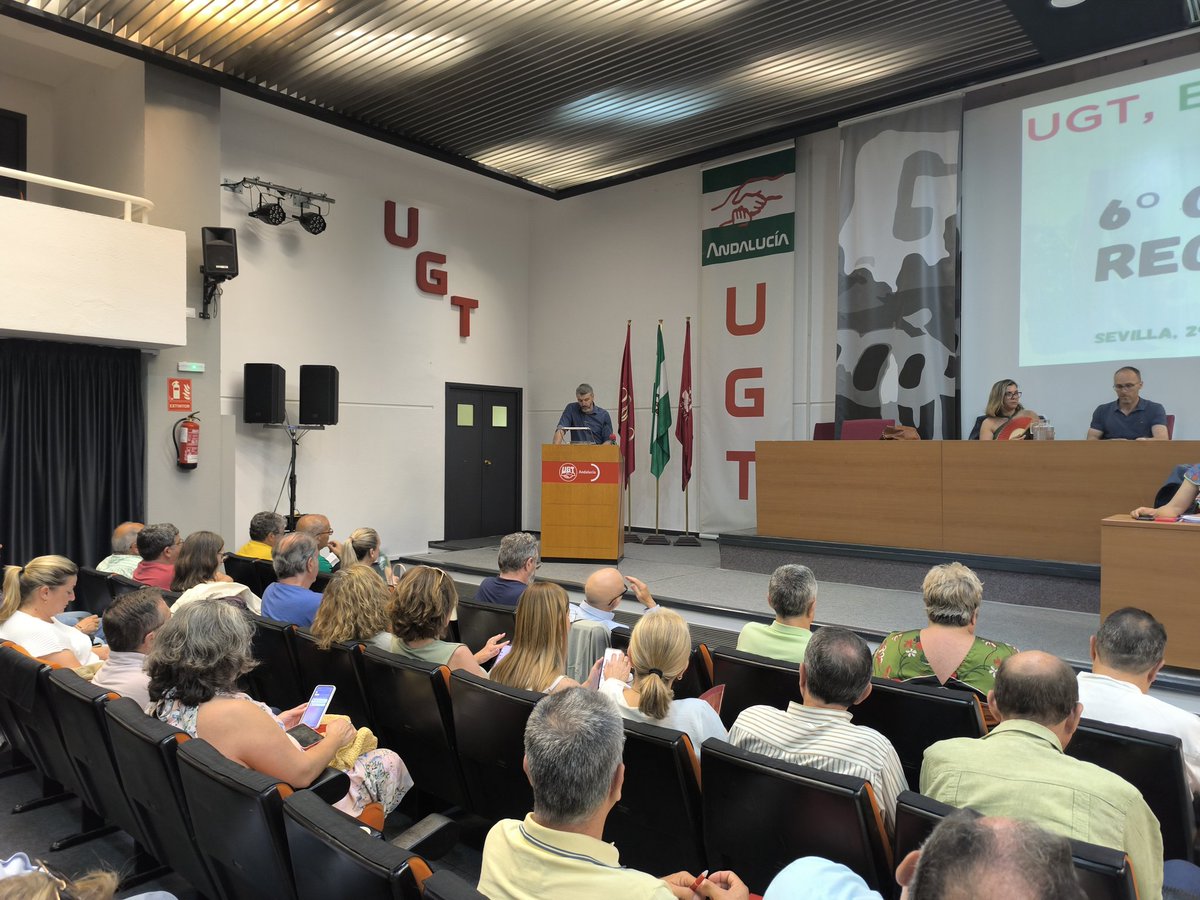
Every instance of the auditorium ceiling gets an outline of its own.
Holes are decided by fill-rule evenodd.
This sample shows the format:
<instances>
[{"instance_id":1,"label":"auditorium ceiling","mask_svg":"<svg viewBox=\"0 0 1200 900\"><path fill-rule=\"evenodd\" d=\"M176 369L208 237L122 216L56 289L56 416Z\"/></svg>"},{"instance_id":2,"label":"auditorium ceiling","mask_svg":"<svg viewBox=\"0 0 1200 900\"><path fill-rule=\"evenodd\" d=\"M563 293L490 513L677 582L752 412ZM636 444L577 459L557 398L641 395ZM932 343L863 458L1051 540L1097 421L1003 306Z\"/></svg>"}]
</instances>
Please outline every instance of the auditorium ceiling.
<instances>
[{"instance_id":1,"label":"auditorium ceiling","mask_svg":"<svg viewBox=\"0 0 1200 900\"><path fill-rule=\"evenodd\" d=\"M0 0L0 13L197 75L230 88L551 196L562 197L829 127L836 121L1188 29L1199 0L6 0Z\"/></svg>"}]
</instances>

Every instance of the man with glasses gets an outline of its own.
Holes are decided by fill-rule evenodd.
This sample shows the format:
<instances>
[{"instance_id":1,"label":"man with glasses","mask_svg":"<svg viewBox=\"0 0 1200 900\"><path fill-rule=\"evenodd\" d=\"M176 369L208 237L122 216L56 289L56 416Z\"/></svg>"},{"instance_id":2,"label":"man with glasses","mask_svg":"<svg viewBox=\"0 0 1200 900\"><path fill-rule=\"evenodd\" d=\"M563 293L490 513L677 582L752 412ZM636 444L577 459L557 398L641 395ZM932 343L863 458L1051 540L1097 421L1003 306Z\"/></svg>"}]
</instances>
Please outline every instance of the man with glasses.
<instances>
[{"instance_id":1,"label":"man with glasses","mask_svg":"<svg viewBox=\"0 0 1200 900\"><path fill-rule=\"evenodd\" d=\"M1117 395L1117 400L1097 406L1086 436L1090 440L1169 440L1165 408L1160 404L1140 397L1140 390L1143 385L1139 369L1130 366L1119 368L1114 374L1114 389Z\"/></svg>"},{"instance_id":2,"label":"man with glasses","mask_svg":"<svg viewBox=\"0 0 1200 900\"><path fill-rule=\"evenodd\" d=\"M337 566L337 561L331 561L325 556L323 551L328 548L335 554L340 554L341 543L330 539L334 531L327 517L320 514L308 514L298 517L296 525L296 531L310 535L316 540L318 547L318 557L319 573L331 574Z\"/></svg>"},{"instance_id":3,"label":"man with glasses","mask_svg":"<svg viewBox=\"0 0 1200 900\"><path fill-rule=\"evenodd\" d=\"M142 560L135 569L132 576L133 580L163 590L170 591L174 575L175 561L178 556L182 542L178 529L171 523L160 523L145 526L137 535L136 545Z\"/></svg>"},{"instance_id":4,"label":"man with glasses","mask_svg":"<svg viewBox=\"0 0 1200 900\"><path fill-rule=\"evenodd\" d=\"M285 520L283 516L271 511L257 512L252 518L249 527L250 540L237 551L237 556L270 561L277 541L285 534Z\"/></svg>"},{"instance_id":5,"label":"man with glasses","mask_svg":"<svg viewBox=\"0 0 1200 900\"><path fill-rule=\"evenodd\" d=\"M654 609L657 605L645 583L633 576L625 576L616 568L609 567L598 570L587 579L584 590L585 602L569 606L571 621L597 621L611 633L614 629L628 627L614 621L615 611L632 588L633 597L646 609Z\"/></svg>"},{"instance_id":6,"label":"man with glasses","mask_svg":"<svg viewBox=\"0 0 1200 900\"><path fill-rule=\"evenodd\" d=\"M521 595L533 579L534 574L541 564L537 539L530 533L520 532L504 536L501 541L498 553L499 575L483 579L474 597L475 602L515 607Z\"/></svg>"}]
</instances>

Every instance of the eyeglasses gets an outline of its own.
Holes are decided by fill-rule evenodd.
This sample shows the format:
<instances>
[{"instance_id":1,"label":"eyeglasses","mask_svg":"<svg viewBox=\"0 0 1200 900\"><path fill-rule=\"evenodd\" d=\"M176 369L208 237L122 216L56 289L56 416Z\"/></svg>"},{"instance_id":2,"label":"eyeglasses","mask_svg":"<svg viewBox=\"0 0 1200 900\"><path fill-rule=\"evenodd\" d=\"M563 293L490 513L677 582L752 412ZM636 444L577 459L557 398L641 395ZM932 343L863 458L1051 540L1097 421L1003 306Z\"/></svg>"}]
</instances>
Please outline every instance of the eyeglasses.
<instances>
[{"instance_id":1,"label":"eyeglasses","mask_svg":"<svg viewBox=\"0 0 1200 900\"><path fill-rule=\"evenodd\" d=\"M1022 396L1022 392L1018 391L1006 391L1003 395L1005 399L1018 399Z\"/></svg>"},{"instance_id":2,"label":"eyeglasses","mask_svg":"<svg viewBox=\"0 0 1200 900\"><path fill-rule=\"evenodd\" d=\"M1130 390L1138 386L1138 383L1122 383L1118 384L1113 384L1114 390Z\"/></svg>"},{"instance_id":3,"label":"eyeglasses","mask_svg":"<svg viewBox=\"0 0 1200 900\"><path fill-rule=\"evenodd\" d=\"M630 593L628 588L627 588L622 590L619 594L604 603L603 605L606 606L615 602L623 598Z\"/></svg>"}]
</instances>

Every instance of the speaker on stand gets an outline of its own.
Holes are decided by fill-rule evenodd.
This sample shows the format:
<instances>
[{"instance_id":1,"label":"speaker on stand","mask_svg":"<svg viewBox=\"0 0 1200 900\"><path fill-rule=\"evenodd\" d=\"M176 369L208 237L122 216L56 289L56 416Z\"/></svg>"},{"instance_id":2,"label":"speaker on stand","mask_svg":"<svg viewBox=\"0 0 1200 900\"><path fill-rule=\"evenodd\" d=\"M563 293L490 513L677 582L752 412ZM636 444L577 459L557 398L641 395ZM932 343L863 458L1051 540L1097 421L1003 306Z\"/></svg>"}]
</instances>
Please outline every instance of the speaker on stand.
<instances>
[{"instance_id":1,"label":"speaker on stand","mask_svg":"<svg viewBox=\"0 0 1200 900\"><path fill-rule=\"evenodd\" d=\"M339 416L339 370L333 365L301 365L300 373L299 422L304 425L337 425Z\"/></svg>"}]
</instances>

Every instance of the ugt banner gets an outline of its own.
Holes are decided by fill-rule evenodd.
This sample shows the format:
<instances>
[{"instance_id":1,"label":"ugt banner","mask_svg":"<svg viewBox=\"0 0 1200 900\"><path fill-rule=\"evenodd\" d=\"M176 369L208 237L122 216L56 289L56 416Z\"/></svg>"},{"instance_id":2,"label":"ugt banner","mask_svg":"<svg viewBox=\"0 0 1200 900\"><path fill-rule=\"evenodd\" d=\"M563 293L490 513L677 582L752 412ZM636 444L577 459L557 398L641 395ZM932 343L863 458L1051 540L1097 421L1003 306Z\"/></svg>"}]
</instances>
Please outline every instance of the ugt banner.
<instances>
[{"instance_id":1,"label":"ugt banner","mask_svg":"<svg viewBox=\"0 0 1200 900\"><path fill-rule=\"evenodd\" d=\"M700 327L700 531L714 532L751 527L755 524L754 441L792 439L793 334L795 213L795 149L788 148L702 171L702 211Z\"/></svg>"}]
</instances>

